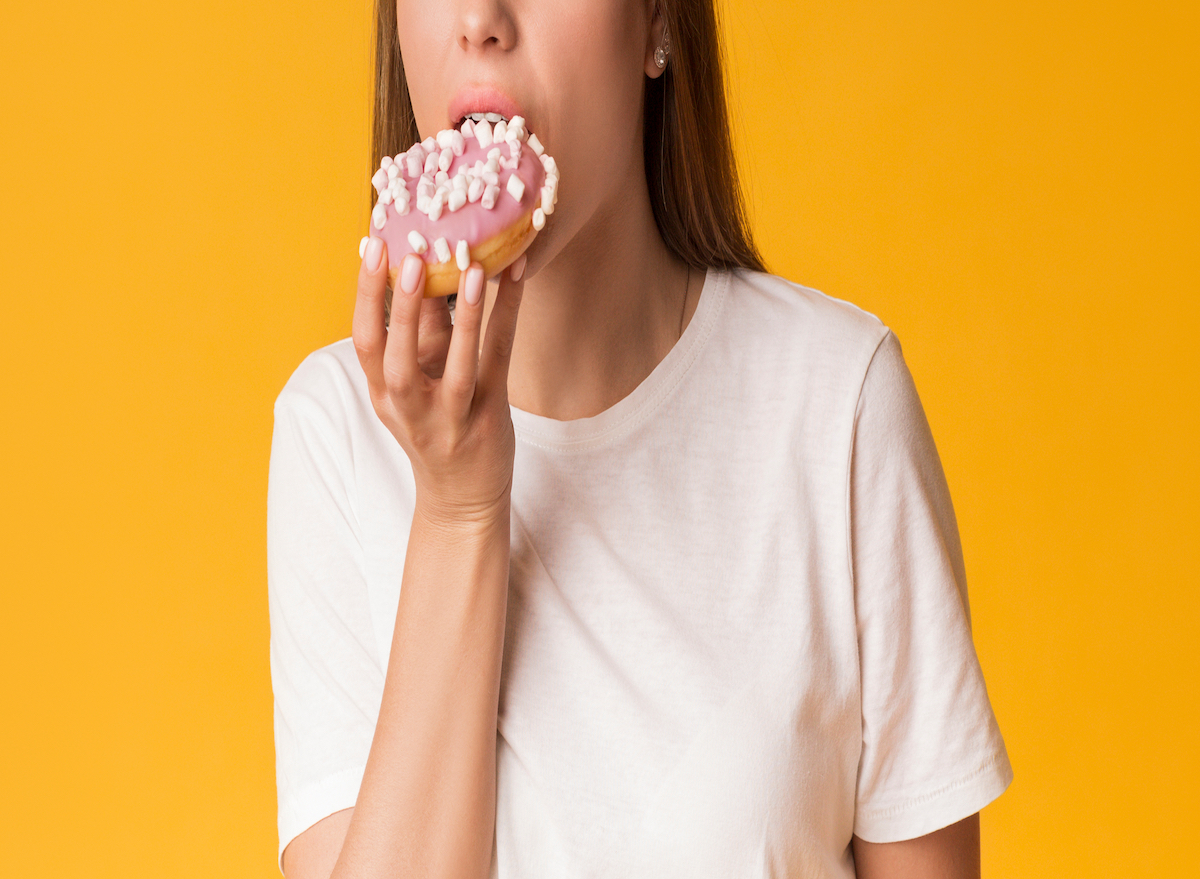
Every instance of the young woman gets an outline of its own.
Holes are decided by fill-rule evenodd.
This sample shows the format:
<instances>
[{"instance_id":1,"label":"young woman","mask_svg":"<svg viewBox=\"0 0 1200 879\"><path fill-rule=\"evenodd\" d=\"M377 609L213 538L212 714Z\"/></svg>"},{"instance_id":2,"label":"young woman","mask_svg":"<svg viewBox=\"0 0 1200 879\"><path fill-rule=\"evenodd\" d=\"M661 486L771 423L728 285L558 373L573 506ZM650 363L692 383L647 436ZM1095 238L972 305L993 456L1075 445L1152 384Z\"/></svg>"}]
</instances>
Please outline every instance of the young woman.
<instances>
[{"instance_id":1,"label":"young woman","mask_svg":"<svg viewBox=\"0 0 1200 879\"><path fill-rule=\"evenodd\" d=\"M370 246L360 270L352 336L311 354L276 401L268 512L271 657L275 697L281 867L289 879L313 877L967 877L979 874L977 810L1004 791L1012 776L971 642L963 565L954 513L933 441L897 339L880 320L848 303L765 273L743 219L728 131L712 0L386 0L379 6L374 162L477 111L523 116L562 169L559 206L526 254L489 289L478 265L463 274L452 320L445 300L423 299L423 262L406 261L385 322L386 252Z\"/></svg>"}]
</instances>

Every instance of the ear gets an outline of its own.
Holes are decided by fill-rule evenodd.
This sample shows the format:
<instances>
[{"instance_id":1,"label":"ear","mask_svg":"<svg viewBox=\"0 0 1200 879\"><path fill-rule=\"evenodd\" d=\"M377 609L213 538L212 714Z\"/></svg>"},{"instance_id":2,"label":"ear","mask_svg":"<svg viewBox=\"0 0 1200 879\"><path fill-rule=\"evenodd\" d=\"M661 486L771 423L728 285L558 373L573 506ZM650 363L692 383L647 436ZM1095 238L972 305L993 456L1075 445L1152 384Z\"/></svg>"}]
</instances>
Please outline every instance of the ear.
<instances>
[{"instance_id":1,"label":"ear","mask_svg":"<svg viewBox=\"0 0 1200 879\"><path fill-rule=\"evenodd\" d=\"M665 73L666 67L659 68L655 61L655 53L658 48L664 46L665 20L658 0L652 0L649 4L649 18L648 39L644 60L644 69L647 76L653 79L658 77ZM668 51L668 65L669 63L669 47L665 47Z\"/></svg>"}]
</instances>

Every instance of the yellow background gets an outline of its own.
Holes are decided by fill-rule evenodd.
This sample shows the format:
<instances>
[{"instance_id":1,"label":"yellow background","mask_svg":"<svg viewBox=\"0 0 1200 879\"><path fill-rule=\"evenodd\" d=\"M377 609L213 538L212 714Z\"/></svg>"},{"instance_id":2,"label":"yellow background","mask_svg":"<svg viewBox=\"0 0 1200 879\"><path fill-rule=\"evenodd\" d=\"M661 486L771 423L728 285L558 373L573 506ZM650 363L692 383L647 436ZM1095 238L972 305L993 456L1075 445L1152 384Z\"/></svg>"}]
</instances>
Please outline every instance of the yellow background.
<instances>
[{"instance_id":1,"label":"yellow background","mask_svg":"<svg viewBox=\"0 0 1200 879\"><path fill-rule=\"evenodd\" d=\"M978 648L1016 773L1015 785L983 814L986 876L1197 876L1198 704L1200 605L1197 437L1200 372L1197 4L996 2L745 2L729 5L726 21L739 144L760 241L773 271L870 309L898 332L932 424L960 519ZM0 615L0 843L6 876L276 876L273 756L264 552L265 496L273 398L307 352L349 334L357 242L365 227L369 14L359 2L68 3L6 3L0 15L0 281L2 285Z\"/></svg>"}]
</instances>

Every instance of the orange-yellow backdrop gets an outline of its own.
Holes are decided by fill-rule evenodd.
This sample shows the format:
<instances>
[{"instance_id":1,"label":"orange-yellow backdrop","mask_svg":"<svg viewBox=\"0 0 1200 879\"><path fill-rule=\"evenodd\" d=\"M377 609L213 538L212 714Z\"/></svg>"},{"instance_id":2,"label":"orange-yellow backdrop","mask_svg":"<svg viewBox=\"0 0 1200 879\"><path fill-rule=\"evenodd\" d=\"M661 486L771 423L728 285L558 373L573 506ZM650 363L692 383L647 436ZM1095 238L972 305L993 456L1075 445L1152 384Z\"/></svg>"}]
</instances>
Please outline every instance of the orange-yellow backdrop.
<instances>
[{"instance_id":1,"label":"orange-yellow backdrop","mask_svg":"<svg viewBox=\"0 0 1200 879\"><path fill-rule=\"evenodd\" d=\"M897 330L935 432L962 528L979 652L1017 776L1011 790L984 811L984 871L993 877L1200 875L1196 830L1200 603L1197 439L1200 369L1197 4L1191 3L745 1L725 9L739 147L758 232L772 270L870 309ZM0 837L7 876L276 876L264 522L272 400L305 353L349 334L357 240L363 231L369 31L366 2L66 3L6 5L0 16L0 276L3 293L0 574L3 600Z\"/></svg>"}]
</instances>

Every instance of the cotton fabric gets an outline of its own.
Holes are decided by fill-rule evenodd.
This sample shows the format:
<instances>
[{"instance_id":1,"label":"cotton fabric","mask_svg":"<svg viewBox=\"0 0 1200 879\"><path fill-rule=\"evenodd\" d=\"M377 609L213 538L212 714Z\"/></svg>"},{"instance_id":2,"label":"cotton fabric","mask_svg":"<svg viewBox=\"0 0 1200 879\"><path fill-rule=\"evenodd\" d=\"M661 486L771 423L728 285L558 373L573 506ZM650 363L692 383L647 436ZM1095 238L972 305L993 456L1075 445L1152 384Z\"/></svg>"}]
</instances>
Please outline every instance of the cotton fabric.
<instances>
[{"instance_id":1,"label":"cotton fabric","mask_svg":"<svg viewBox=\"0 0 1200 879\"><path fill-rule=\"evenodd\" d=\"M560 422L512 409L516 434L509 597L497 734L497 807L493 879L569 877L852 877L851 835L882 843L925 835L978 811L1007 788L1012 772L972 643L964 566L953 506L931 433L897 337L878 318L847 302L768 274L708 270L695 315L667 357L628 397L593 418ZM374 413L351 339L312 352L298 367L276 400L268 502L268 574L277 766L279 850L316 821L355 804L382 694L414 501L414 480L403 450Z\"/></svg>"}]
</instances>

